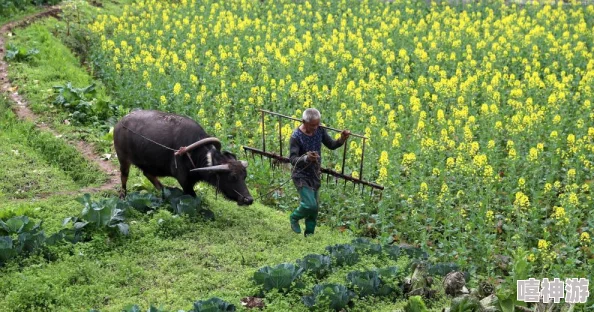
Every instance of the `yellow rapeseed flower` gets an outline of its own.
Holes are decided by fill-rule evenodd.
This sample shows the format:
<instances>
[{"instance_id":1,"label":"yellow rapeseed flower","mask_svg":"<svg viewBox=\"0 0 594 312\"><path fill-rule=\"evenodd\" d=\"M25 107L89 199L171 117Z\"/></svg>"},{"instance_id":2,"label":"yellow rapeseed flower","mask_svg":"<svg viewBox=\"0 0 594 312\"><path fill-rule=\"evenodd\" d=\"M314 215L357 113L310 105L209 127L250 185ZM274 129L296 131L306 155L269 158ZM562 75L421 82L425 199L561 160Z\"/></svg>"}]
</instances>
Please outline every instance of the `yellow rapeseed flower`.
<instances>
[{"instance_id":1,"label":"yellow rapeseed flower","mask_svg":"<svg viewBox=\"0 0 594 312\"><path fill-rule=\"evenodd\" d=\"M524 189L525 185L525 179L522 177L521 176L518 180L518 186L520 189Z\"/></svg>"},{"instance_id":2,"label":"yellow rapeseed flower","mask_svg":"<svg viewBox=\"0 0 594 312\"><path fill-rule=\"evenodd\" d=\"M521 208L526 208L530 207L530 202L528 196L523 193L524 192L518 191L515 195L514 207L515 206Z\"/></svg>"},{"instance_id":3,"label":"yellow rapeseed flower","mask_svg":"<svg viewBox=\"0 0 594 312\"><path fill-rule=\"evenodd\" d=\"M540 251L545 251L549 249L550 243L545 240L541 239L539 239L538 244L538 249L542 250Z\"/></svg>"},{"instance_id":4,"label":"yellow rapeseed flower","mask_svg":"<svg viewBox=\"0 0 594 312\"><path fill-rule=\"evenodd\" d=\"M486 213L486 219L490 222L492 222L494 219L494 212L490 210L489 209Z\"/></svg>"},{"instance_id":5,"label":"yellow rapeseed flower","mask_svg":"<svg viewBox=\"0 0 594 312\"><path fill-rule=\"evenodd\" d=\"M582 232L580 236L580 241L585 244L589 244L591 240L590 236L588 232Z\"/></svg>"},{"instance_id":6,"label":"yellow rapeseed flower","mask_svg":"<svg viewBox=\"0 0 594 312\"><path fill-rule=\"evenodd\" d=\"M382 151L380 156L379 163L380 165L385 167L389 165L389 161L388 154L386 151Z\"/></svg>"},{"instance_id":7,"label":"yellow rapeseed flower","mask_svg":"<svg viewBox=\"0 0 594 312\"><path fill-rule=\"evenodd\" d=\"M182 89L181 84L179 83L177 83L174 85L173 92L175 95L179 95Z\"/></svg>"}]
</instances>

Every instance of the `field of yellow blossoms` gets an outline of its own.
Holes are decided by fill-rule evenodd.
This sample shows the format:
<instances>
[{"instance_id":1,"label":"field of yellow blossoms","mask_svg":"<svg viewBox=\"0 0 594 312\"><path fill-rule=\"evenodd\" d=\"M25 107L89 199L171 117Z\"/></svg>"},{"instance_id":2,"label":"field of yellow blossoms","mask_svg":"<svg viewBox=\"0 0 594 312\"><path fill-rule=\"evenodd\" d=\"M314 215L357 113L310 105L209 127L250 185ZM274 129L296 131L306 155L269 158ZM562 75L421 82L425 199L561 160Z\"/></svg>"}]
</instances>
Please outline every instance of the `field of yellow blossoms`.
<instances>
[{"instance_id":1,"label":"field of yellow blossoms","mask_svg":"<svg viewBox=\"0 0 594 312\"><path fill-rule=\"evenodd\" d=\"M514 265L525 259L536 277L592 277L594 220L592 195L594 160L594 5L551 5L531 4L524 6L499 2L456 5L410 1L339 0L335 1L145 1L126 7L122 16L100 16L88 27L96 38L93 57L104 80L114 89L120 105L126 108L143 107L183 113L199 121L208 132L223 139L228 148L242 156L241 144L261 148L260 108L298 117L304 108L315 107L321 110L324 124L338 128L346 128L370 138L366 144L363 178L387 186L381 200L361 196L349 184L344 191L342 183L323 185L324 219L329 223L430 249L432 257L456 262L482 274L494 276L514 270ZM285 181L289 174L270 171L268 163L257 158L249 169L249 185L269 191L269 181ZM360 175L358 162L363 151L361 139L349 138L346 174ZM266 119L268 149L278 148L278 118ZM296 202L291 185L286 185L278 203L290 210ZM325 166L340 170L341 149L334 152L325 151ZM285 123L280 127L285 140L283 154L288 154L288 137L296 124Z\"/></svg>"}]
</instances>

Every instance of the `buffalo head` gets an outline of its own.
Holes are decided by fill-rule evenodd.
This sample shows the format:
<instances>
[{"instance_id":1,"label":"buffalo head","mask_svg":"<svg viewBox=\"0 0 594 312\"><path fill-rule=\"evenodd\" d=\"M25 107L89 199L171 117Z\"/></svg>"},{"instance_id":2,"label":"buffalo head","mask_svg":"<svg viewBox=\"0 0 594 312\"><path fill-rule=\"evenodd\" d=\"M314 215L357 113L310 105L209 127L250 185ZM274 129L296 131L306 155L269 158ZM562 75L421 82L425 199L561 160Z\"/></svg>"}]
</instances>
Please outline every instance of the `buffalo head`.
<instances>
[{"instance_id":1,"label":"buffalo head","mask_svg":"<svg viewBox=\"0 0 594 312\"><path fill-rule=\"evenodd\" d=\"M210 184L216 187L227 199L236 201L238 205L250 205L254 202L246 185L245 181L247 174L247 161L238 161L234 154L225 151L221 152L217 149L212 149L207 152L207 166L190 170L194 174L199 174Z\"/></svg>"}]
</instances>

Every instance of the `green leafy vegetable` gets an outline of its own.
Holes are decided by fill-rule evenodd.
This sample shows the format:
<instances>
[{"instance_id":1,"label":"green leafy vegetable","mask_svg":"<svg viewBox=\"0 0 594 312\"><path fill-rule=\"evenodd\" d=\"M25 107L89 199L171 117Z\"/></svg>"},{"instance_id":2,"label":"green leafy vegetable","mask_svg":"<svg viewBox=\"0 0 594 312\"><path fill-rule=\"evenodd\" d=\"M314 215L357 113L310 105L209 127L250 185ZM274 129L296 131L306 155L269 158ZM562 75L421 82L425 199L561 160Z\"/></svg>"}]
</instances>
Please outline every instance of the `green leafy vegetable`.
<instances>
[{"instance_id":1,"label":"green leafy vegetable","mask_svg":"<svg viewBox=\"0 0 594 312\"><path fill-rule=\"evenodd\" d=\"M420 296L411 296L410 298L409 296L407 303L404 308L404 312L428 312L428 310L425 304Z\"/></svg>"},{"instance_id":2,"label":"green leafy vegetable","mask_svg":"<svg viewBox=\"0 0 594 312\"><path fill-rule=\"evenodd\" d=\"M205 301L197 301L193 304L193 308L187 312L219 312L234 311L237 309L234 305L227 302L219 298L214 297L209 299Z\"/></svg>"},{"instance_id":3,"label":"green leafy vegetable","mask_svg":"<svg viewBox=\"0 0 594 312\"><path fill-rule=\"evenodd\" d=\"M313 291L313 295L309 296L305 296L302 298L305 305L309 307L314 307L329 308L338 311L346 307L355 296L355 294L343 285L337 284L319 284L314 286Z\"/></svg>"},{"instance_id":4,"label":"green leafy vegetable","mask_svg":"<svg viewBox=\"0 0 594 312\"><path fill-rule=\"evenodd\" d=\"M380 244L373 243L367 238L360 237L360 238L353 239L351 243L354 247L357 252L360 253L365 253L373 255L377 255L382 253L382 248Z\"/></svg>"},{"instance_id":5,"label":"green leafy vegetable","mask_svg":"<svg viewBox=\"0 0 594 312\"><path fill-rule=\"evenodd\" d=\"M353 265L359 261L359 256L356 252L354 247L349 244L338 244L331 246L327 246L326 249L330 254L333 259L338 266L347 265Z\"/></svg>"},{"instance_id":6,"label":"green leafy vegetable","mask_svg":"<svg viewBox=\"0 0 594 312\"><path fill-rule=\"evenodd\" d=\"M347 274L347 280L350 284L358 293L360 297L362 297L379 294L378 293L380 286L380 280L377 271L367 271L363 272L355 271Z\"/></svg>"},{"instance_id":7,"label":"green leafy vegetable","mask_svg":"<svg viewBox=\"0 0 594 312\"><path fill-rule=\"evenodd\" d=\"M288 263L283 263L275 267L266 266L260 269L254 273L254 279L257 285L263 285L265 291L273 289L273 288L281 290L288 290L293 282L304 272L303 268L297 267L295 265Z\"/></svg>"},{"instance_id":8,"label":"green leafy vegetable","mask_svg":"<svg viewBox=\"0 0 594 312\"><path fill-rule=\"evenodd\" d=\"M479 302L477 298L473 296L468 295L464 295L459 297L454 298L451 305L450 312L476 312L481 311L481 307Z\"/></svg>"},{"instance_id":9,"label":"green leafy vegetable","mask_svg":"<svg viewBox=\"0 0 594 312\"><path fill-rule=\"evenodd\" d=\"M330 272L331 264L331 260L329 256L322 255L316 254L310 254L301 259L297 260L297 264L307 272L310 272L319 278L322 278Z\"/></svg>"}]
</instances>

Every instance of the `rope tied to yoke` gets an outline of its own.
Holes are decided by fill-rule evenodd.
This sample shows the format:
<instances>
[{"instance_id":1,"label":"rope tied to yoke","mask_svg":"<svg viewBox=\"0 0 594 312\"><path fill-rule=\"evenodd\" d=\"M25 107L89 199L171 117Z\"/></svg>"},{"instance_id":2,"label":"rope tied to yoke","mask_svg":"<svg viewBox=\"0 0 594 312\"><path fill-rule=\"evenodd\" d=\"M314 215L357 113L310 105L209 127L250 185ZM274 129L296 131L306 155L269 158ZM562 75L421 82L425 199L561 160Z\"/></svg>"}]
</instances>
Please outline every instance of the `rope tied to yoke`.
<instances>
[{"instance_id":1,"label":"rope tied to yoke","mask_svg":"<svg viewBox=\"0 0 594 312\"><path fill-rule=\"evenodd\" d=\"M175 156L180 156L187 155L187 156L195 170L196 167L189 153L187 153L187 150L185 146L181 147L177 150L173 148L167 146L153 140L143 135L132 130L127 127L122 125L123 128L147 140L157 145L174 152L174 162L176 170L177 168L177 161Z\"/></svg>"},{"instance_id":2,"label":"rope tied to yoke","mask_svg":"<svg viewBox=\"0 0 594 312\"><path fill-rule=\"evenodd\" d=\"M270 191L264 194L259 196L256 198L254 198L254 201L258 200L271 194L275 191L279 190L281 187L292 180L293 173L294 173L297 166L295 164L292 168L291 173L291 177L274 188ZM306 153L299 157L296 162L297 164L300 160L303 161L307 161L307 158L308 154ZM305 166L298 171L296 172L301 172L308 168L311 165L315 163L309 162ZM317 171L316 174L317 178L321 180L321 174L317 174L319 173Z\"/></svg>"}]
</instances>

